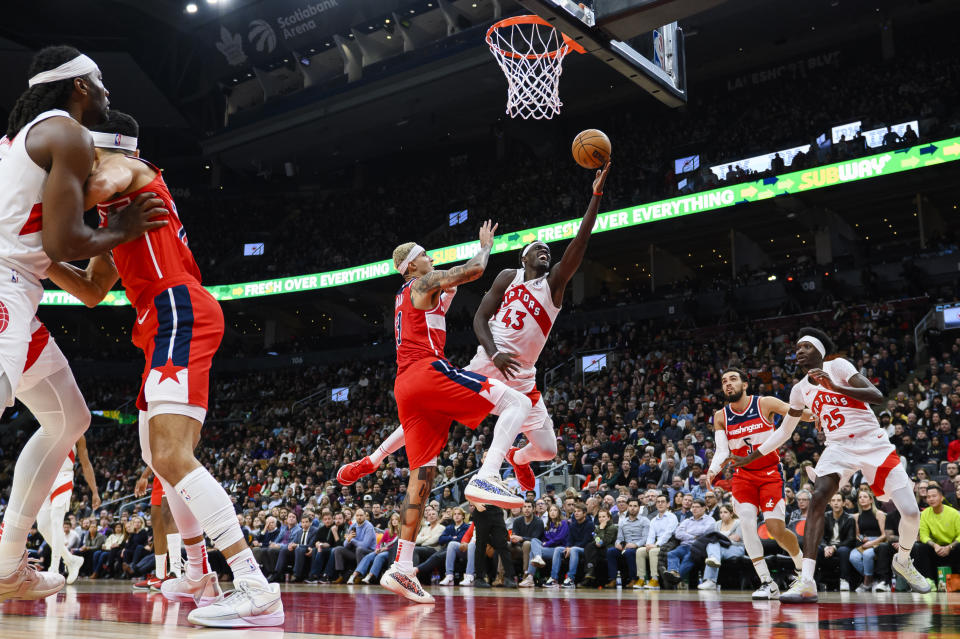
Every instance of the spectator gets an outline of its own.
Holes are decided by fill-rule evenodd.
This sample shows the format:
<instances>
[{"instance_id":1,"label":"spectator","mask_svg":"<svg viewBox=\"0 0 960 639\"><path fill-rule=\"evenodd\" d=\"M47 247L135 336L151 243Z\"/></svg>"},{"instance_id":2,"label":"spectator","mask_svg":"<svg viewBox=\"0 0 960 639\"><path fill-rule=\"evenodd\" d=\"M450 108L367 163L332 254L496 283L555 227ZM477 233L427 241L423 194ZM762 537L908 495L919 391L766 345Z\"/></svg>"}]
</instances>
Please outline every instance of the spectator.
<instances>
[{"instance_id":1,"label":"spectator","mask_svg":"<svg viewBox=\"0 0 960 639\"><path fill-rule=\"evenodd\" d=\"M622 582L624 588L633 587L637 582L637 553L639 548L644 545L649 535L650 527L650 520L639 516L640 507L638 498L632 497L628 499L627 513L621 518L618 528L615 545L607 549L606 554L608 569L608 577L613 583L618 569L624 572ZM606 584L610 587L611 583Z\"/></svg>"},{"instance_id":2,"label":"spectator","mask_svg":"<svg viewBox=\"0 0 960 639\"><path fill-rule=\"evenodd\" d=\"M593 537L588 543L584 552L586 564L585 574L583 585L589 587L593 587L597 584L596 571L602 557L605 557L608 550L616 551L614 544L617 537L618 526L612 522L612 517L606 509L598 511L597 522L593 532ZM612 582L616 588L616 568L611 573L608 568L607 576Z\"/></svg>"},{"instance_id":3,"label":"spectator","mask_svg":"<svg viewBox=\"0 0 960 639\"><path fill-rule=\"evenodd\" d=\"M687 578L694 566L693 562L690 558L692 544L699 538L715 530L717 521L705 516L705 505L703 500L695 500L691 506L691 516L680 522L673 534L680 544L668 553L667 571L664 575L664 582L671 586L675 586L683 579Z\"/></svg>"},{"instance_id":4,"label":"spectator","mask_svg":"<svg viewBox=\"0 0 960 639\"><path fill-rule=\"evenodd\" d=\"M438 584L442 586L454 586L454 570L457 559L464 559L467 563L465 578L460 585L466 586L472 585L474 574L474 557L473 548L470 542L472 537L464 539L471 525L465 521L466 515L462 508L458 506L452 510L452 522L446 526L439 540L439 550L422 563L415 567L415 572L422 581L425 577L429 581L429 577L435 569L444 563L446 572L444 577Z\"/></svg>"},{"instance_id":5,"label":"spectator","mask_svg":"<svg viewBox=\"0 0 960 639\"><path fill-rule=\"evenodd\" d=\"M428 505L424 510L424 519L417 537L415 541L416 545L414 555L416 564L420 564L440 549L440 538L446 527L439 521L439 514L436 508Z\"/></svg>"},{"instance_id":6,"label":"spectator","mask_svg":"<svg viewBox=\"0 0 960 639\"><path fill-rule=\"evenodd\" d=\"M520 544L522 553L522 566L525 573L524 579L517 585L522 588L533 587L536 568L545 566L545 562L542 557L542 552L544 536L544 523L535 513L535 503L527 499L522 508L522 515L513 519L510 542L514 544Z\"/></svg>"},{"instance_id":7,"label":"spectator","mask_svg":"<svg viewBox=\"0 0 960 639\"><path fill-rule=\"evenodd\" d=\"M838 492L831 498L830 503L831 510L826 513L824 521L824 533L818 553L818 564L821 574L829 570L833 573L839 567L840 580L839 585L841 591L849 591L850 571L849 556L856 542L856 524L853 518L843 510L843 496ZM802 491L796 495L799 503L802 495Z\"/></svg>"},{"instance_id":8,"label":"spectator","mask_svg":"<svg viewBox=\"0 0 960 639\"><path fill-rule=\"evenodd\" d=\"M347 528L342 511L331 516L330 509L324 509L321 516L321 526L317 536L317 540L314 544L315 552L311 561L310 573L306 583L316 583L322 581L326 582L326 567L330 560L333 549L342 545Z\"/></svg>"},{"instance_id":9,"label":"spectator","mask_svg":"<svg viewBox=\"0 0 960 639\"><path fill-rule=\"evenodd\" d=\"M730 505L721 505L719 509L719 519L716 523L716 532L724 536L729 542L729 546L722 546L720 542L712 542L706 546L707 557L705 561L704 579L698 587L699 590L716 590L718 581L719 569L723 560L739 558L745 556L745 549L743 544L741 528L739 519Z\"/></svg>"},{"instance_id":10,"label":"spectator","mask_svg":"<svg viewBox=\"0 0 960 639\"><path fill-rule=\"evenodd\" d=\"M365 555L358 565L356 575L362 576L361 583L368 584L372 583L373 579L378 579L388 561L395 555L400 528L400 516L399 512L392 512L388 524L374 552Z\"/></svg>"},{"instance_id":11,"label":"spectator","mask_svg":"<svg viewBox=\"0 0 960 639\"><path fill-rule=\"evenodd\" d=\"M574 513L573 520L568 523L565 537L554 549L551 570L551 578L545 583L545 587L560 587L559 578L562 563L565 558L569 560L568 572L562 583L562 587L571 588L575 587L575 579L580 558L583 554L588 543L591 543L594 530L594 523L588 518L585 504L579 502L574 504Z\"/></svg>"},{"instance_id":12,"label":"spectator","mask_svg":"<svg viewBox=\"0 0 960 639\"><path fill-rule=\"evenodd\" d=\"M301 516L299 528L295 530L286 547L280 550L274 572L267 580L276 582L281 580L289 565L293 564L293 579L298 582L303 580L305 570L307 566L307 557L311 552L319 534L320 526L312 526L313 520L311 515L305 514Z\"/></svg>"},{"instance_id":13,"label":"spectator","mask_svg":"<svg viewBox=\"0 0 960 639\"><path fill-rule=\"evenodd\" d=\"M853 568L863 576L863 583L857 588L857 592L866 592L874 589L874 571L876 548L885 541L884 531L886 514L877 509L874 496L866 485L861 485L857 495L858 512L853 516L856 524L856 538L861 543L850 551L849 560Z\"/></svg>"},{"instance_id":14,"label":"spectator","mask_svg":"<svg viewBox=\"0 0 960 639\"><path fill-rule=\"evenodd\" d=\"M355 521L348 529L342 546L335 548L332 555L333 572L329 569L332 562L328 562L327 573L330 577L335 572L337 577L334 583L345 583L344 571L348 570L348 564L357 564L365 555L373 552L376 545L376 532L373 526L366 518L366 512L359 507L354 513Z\"/></svg>"},{"instance_id":15,"label":"spectator","mask_svg":"<svg viewBox=\"0 0 960 639\"><path fill-rule=\"evenodd\" d=\"M796 530L797 524L802 521L806 521L808 507L812 496L810 492L804 489L796 492L796 508L791 514L787 524L789 528ZM841 496L840 504L842 508L843 501Z\"/></svg>"},{"instance_id":16,"label":"spectator","mask_svg":"<svg viewBox=\"0 0 960 639\"><path fill-rule=\"evenodd\" d=\"M110 576L111 568L119 553L126 541L126 535L125 526L119 522L113 525L113 531L106 540L100 550L94 552L93 557L93 567L90 575L91 579L96 579Z\"/></svg>"},{"instance_id":17,"label":"spectator","mask_svg":"<svg viewBox=\"0 0 960 639\"><path fill-rule=\"evenodd\" d=\"M638 578L634 588L659 589L659 574L658 569L660 551L672 537L679 524L677 518L668 508L668 497L662 494L656 498L657 516L651 520L647 538L645 545L636 551ZM649 561L649 580L647 582L648 566Z\"/></svg>"},{"instance_id":18,"label":"spectator","mask_svg":"<svg viewBox=\"0 0 960 639\"><path fill-rule=\"evenodd\" d=\"M960 572L960 512L943 503L943 492L939 484L932 484L928 487L926 495L928 506L921 513L919 540L912 553L918 570L934 584L937 580L937 566L950 566L953 572Z\"/></svg>"},{"instance_id":19,"label":"spectator","mask_svg":"<svg viewBox=\"0 0 960 639\"><path fill-rule=\"evenodd\" d=\"M504 571L503 586L509 588L514 588L518 587L508 547L508 533L505 523L504 512L501 508L494 506L486 506L484 510L475 510L472 517L476 533L475 538L475 548L487 549L491 547L493 564L490 570L486 570L488 552L481 552L478 558L478 569L475 585L482 588L491 586L486 575L496 573L498 564ZM582 515L585 517L585 507Z\"/></svg>"}]
</instances>

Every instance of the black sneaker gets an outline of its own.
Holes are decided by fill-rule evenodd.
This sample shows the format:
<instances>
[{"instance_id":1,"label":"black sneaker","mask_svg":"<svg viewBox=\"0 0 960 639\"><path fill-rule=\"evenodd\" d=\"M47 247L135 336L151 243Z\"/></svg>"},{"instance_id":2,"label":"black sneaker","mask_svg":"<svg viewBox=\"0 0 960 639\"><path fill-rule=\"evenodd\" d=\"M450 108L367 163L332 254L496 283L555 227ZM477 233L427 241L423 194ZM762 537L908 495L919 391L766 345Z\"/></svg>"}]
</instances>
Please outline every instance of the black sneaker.
<instances>
[{"instance_id":1,"label":"black sneaker","mask_svg":"<svg viewBox=\"0 0 960 639\"><path fill-rule=\"evenodd\" d=\"M474 581L473 587L477 588L492 588L491 584L485 579L479 578Z\"/></svg>"}]
</instances>

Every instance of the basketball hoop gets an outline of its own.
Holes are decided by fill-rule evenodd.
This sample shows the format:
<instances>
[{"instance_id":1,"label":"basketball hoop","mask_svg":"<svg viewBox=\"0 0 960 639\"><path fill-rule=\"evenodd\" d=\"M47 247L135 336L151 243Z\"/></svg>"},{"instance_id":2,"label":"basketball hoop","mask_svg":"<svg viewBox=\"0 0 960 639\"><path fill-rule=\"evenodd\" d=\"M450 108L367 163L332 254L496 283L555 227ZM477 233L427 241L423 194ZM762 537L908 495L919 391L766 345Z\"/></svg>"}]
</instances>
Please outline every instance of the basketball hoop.
<instances>
[{"instance_id":1,"label":"basketball hoop","mask_svg":"<svg viewBox=\"0 0 960 639\"><path fill-rule=\"evenodd\" d=\"M508 96L506 113L512 117L548 119L559 113L562 105L558 88L564 58L571 50L581 54L586 52L583 46L556 29L547 21L536 15L525 15L504 19L492 25L487 32L486 41L506 77L508 84Z\"/></svg>"}]
</instances>

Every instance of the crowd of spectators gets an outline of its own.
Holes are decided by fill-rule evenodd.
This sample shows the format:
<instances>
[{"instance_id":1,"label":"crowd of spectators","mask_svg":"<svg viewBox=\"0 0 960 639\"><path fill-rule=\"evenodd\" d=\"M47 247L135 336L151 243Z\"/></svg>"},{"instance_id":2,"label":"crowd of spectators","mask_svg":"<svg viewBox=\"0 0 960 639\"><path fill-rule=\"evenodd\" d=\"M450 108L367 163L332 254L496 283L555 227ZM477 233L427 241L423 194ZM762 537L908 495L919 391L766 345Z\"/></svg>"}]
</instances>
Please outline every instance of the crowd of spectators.
<instances>
[{"instance_id":1,"label":"crowd of spectators","mask_svg":"<svg viewBox=\"0 0 960 639\"><path fill-rule=\"evenodd\" d=\"M538 472L563 461L572 486L530 495L532 513L543 521L542 534L528 511L509 513L507 542L474 558L467 533L476 513L460 511L466 475L476 469L492 428L488 421L475 432L456 425L439 460L441 468L420 542L421 578L473 583L498 579L498 566L515 562L501 579L507 584L609 584L620 570L623 584L642 587L682 585L703 566L707 588L748 571L715 571L720 566L736 565L740 554L736 521L729 509L729 476L707 485L704 470L713 458L712 414L722 403L718 380L723 367L736 364L750 373L752 391L786 398L796 372L791 337L801 322L820 326L836 337L845 356L890 398L878 415L917 482L917 496L927 519L917 563L927 576L936 577L937 556L953 563L952 514L936 513L937 485L952 509L960 491L956 462L960 456L960 341L940 336L927 366L916 369L912 331L919 309L893 304L838 308L832 313L691 331L655 322L600 325L556 334L540 362L542 370L559 366L557 375L542 389L558 435L558 459L538 465ZM396 533L390 522L404 498L407 476L403 450L388 458L379 470L350 487L339 487L334 476L341 462L364 456L397 426L391 362L355 361L332 367L308 367L215 375L208 423L197 455L225 485L265 572L275 579L370 582L386 567ZM126 500L142 468L136 439L124 435L130 425L95 426L88 434L88 445L105 505L94 513L86 486L78 479L69 521L71 546L88 559L84 574L134 577L151 570L152 548L145 503ZM826 538L822 580L834 587L887 584L896 513L872 514L880 534L850 547L849 524L840 527L840 539ZM802 426L782 452L790 526L802 534L810 481L805 468L817 462L824 438L813 426ZM113 408L137 387L80 380L92 408ZM608 352L607 369L586 377L564 364L577 352ZM839 518L860 512L865 491L857 476L841 489ZM332 385L351 387L349 402L311 401L294 411L293 402ZM7 486L14 459L27 432L5 439L0 460L0 485ZM631 510L634 497L649 526L636 523ZM452 361L466 361L467 349L450 351ZM30 537L35 549L43 549L39 536Z\"/></svg>"},{"instance_id":2,"label":"crowd of spectators","mask_svg":"<svg viewBox=\"0 0 960 639\"><path fill-rule=\"evenodd\" d=\"M473 219L498 219L503 230L518 230L581 215L588 199L589 175L574 180L566 146L572 134L557 123L543 133L544 139L557 139L540 158L522 149L502 131L494 131L491 143L472 142L471 151L425 154L423 158L385 158L366 164L355 179L347 169L336 172L335 182L306 189L292 187L284 178L272 183L236 185L204 195L199 189L177 203L207 283L233 283L354 266L386 258L390 248L413 237L433 247L473 240ZM678 179L688 178L686 189L711 188L721 183L708 166L810 143L811 152L800 155L782 169L793 170L876 152L858 136L836 145L819 148L815 139L835 125L859 119L865 130L919 119L922 126L903 141L891 137L884 142L887 147L953 135L960 120L960 61L948 50L925 48L890 61L846 62L793 81L774 82L730 92L726 87L696 87L685 110L649 112L616 107L593 114L591 119L612 138L617 164L630 170L612 172L603 207L610 210L678 194ZM674 175L674 158L700 154L700 169L692 174ZM243 258L240 249L245 242L266 242L263 256ZM448 227L447 214L468 209L468 224ZM727 177L731 180L757 179L765 175L737 169ZM357 233L357 218L377 220ZM497 145L510 161L496 157ZM229 220L228 224L211 224L210 219Z\"/></svg>"}]
</instances>

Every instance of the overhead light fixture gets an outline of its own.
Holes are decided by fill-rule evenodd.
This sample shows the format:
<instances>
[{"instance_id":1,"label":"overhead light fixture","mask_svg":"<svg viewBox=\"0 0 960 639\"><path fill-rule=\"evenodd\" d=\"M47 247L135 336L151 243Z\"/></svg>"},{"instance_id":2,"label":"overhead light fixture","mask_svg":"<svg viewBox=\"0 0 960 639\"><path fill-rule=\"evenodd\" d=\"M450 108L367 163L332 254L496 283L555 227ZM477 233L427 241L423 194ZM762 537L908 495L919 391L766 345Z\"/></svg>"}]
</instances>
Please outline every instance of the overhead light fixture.
<instances>
[{"instance_id":1,"label":"overhead light fixture","mask_svg":"<svg viewBox=\"0 0 960 639\"><path fill-rule=\"evenodd\" d=\"M218 0L206 0L207 4L214 5L218 3Z\"/></svg>"},{"instance_id":2,"label":"overhead light fixture","mask_svg":"<svg viewBox=\"0 0 960 639\"><path fill-rule=\"evenodd\" d=\"M197 13L198 9L198 7L194 2L193 4L192 2L187 4L185 9L188 14L193 14Z\"/></svg>"}]
</instances>

